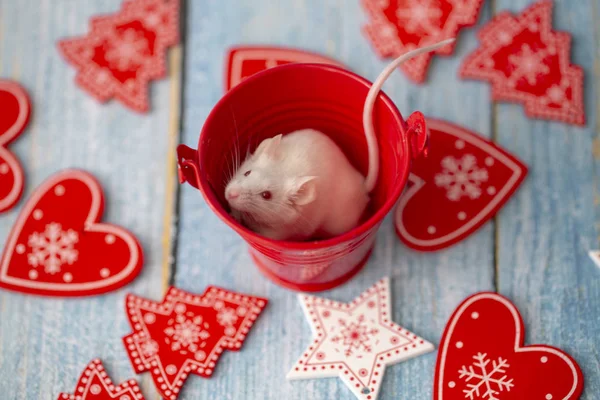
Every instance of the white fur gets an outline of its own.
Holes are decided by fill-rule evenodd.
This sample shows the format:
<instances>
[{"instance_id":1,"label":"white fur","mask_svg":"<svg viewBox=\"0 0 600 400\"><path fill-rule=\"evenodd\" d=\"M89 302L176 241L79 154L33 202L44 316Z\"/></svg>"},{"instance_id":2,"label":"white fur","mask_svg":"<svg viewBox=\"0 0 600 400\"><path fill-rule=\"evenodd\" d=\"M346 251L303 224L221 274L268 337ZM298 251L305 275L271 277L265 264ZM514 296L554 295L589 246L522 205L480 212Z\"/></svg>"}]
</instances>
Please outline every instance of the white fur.
<instances>
[{"instance_id":1,"label":"white fur","mask_svg":"<svg viewBox=\"0 0 600 400\"><path fill-rule=\"evenodd\" d=\"M267 139L262 142L254 153L243 162L227 185L225 195L234 217L254 231L270 239L302 241L313 238L333 237L344 233L356 227L369 202L369 195L377 181L379 165L379 154L372 119L373 107L382 85L396 67L415 56L445 46L455 40L451 39L437 44L409 52L393 61L381 74L371 88L365 102L363 121L368 146L369 162L369 172L366 178L355 169L341 150L327 135L312 129L305 129ZM266 200L261 194L268 191L272 198ZM245 176L246 171L251 171L249 175Z\"/></svg>"}]
</instances>

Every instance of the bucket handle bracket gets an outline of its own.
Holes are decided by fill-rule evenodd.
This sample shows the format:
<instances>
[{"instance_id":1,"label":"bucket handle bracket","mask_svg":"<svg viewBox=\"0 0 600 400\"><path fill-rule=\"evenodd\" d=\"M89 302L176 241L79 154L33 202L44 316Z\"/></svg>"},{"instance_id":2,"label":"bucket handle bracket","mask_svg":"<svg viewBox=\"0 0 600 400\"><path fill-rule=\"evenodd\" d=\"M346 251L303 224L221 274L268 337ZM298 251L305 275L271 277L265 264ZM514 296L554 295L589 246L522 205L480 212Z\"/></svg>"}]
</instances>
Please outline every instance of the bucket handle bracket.
<instances>
[{"instance_id":1,"label":"bucket handle bracket","mask_svg":"<svg viewBox=\"0 0 600 400\"><path fill-rule=\"evenodd\" d=\"M178 176L180 184L187 182L196 189L199 189L200 183L200 168L198 162L198 151L182 144L177 147Z\"/></svg>"},{"instance_id":2,"label":"bucket handle bracket","mask_svg":"<svg viewBox=\"0 0 600 400\"><path fill-rule=\"evenodd\" d=\"M407 121L408 128L407 131L409 139L411 151L411 157L413 160L422 156L427 157L429 146L429 132L425 117L421 112L417 111L410 115Z\"/></svg>"}]
</instances>

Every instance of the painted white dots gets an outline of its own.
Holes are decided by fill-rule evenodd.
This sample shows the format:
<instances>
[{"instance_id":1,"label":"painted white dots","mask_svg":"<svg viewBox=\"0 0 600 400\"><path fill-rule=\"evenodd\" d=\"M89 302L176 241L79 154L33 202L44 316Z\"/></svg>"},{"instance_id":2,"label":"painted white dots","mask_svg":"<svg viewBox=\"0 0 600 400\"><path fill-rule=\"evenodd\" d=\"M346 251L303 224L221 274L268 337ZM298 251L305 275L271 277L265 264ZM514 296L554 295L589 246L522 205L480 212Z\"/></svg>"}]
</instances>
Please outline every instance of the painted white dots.
<instances>
[{"instance_id":1,"label":"painted white dots","mask_svg":"<svg viewBox=\"0 0 600 400\"><path fill-rule=\"evenodd\" d=\"M0 174L2 174L4 175L8 173L10 169L8 165L9 164L4 163L0 165Z\"/></svg>"},{"instance_id":2,"label":"painted white dots","mask_svg":"<svg viewBox=\"0 0 600 400\"><path fill-rule=\"evenodd\" d=\"M66 283L70 283L73 279L73 278L72 274L67 272L63 275L63 279Z\"/></svg>"},{"instance_id":3,"label":"painted white dots","mask_svg":"<svg viewBox=\"0 0 600 400\"><path fill-rule=\"evenodd\" d=\"M495 187L493 186L489 186L486 190L486 192L490 195L495 195L497 191Z\"/></svg>"},{"instance_id":4,"label":"painted white dots","mask_svg":"<svg viewBox=\"0 0 600 400\"><path fill-rule=\"evenodd\" d=\"M66 190L65 189L63 185L57 185L54 189L54 191L55 195L60 196L64 195Z\"/></svg>"},{"instance_id":5,"label":"painted white dots","mask_svg":"<svg viewBox=\"0 0 600 400\"><path fill-rule=\"evenodd\" d=\"M97 384L93 384L90 388L90 392L95 395L99 394L101 391L101 389L99 385Z\"/></svg>"},{"instance_id":6,"label":"painted white dots","mask_svg":"<svg viewBox=\"0 0 600 400\"><path fill-rule=\"evenodd\" d=\"M39 209L35 209L33 213L33 218L36 220L41 220L43 217L43 211Z\"/></svg>"},{"instance_id":7,"label":"painted white dots","mask_svg":"<svg viewBox=\"0 0 600 400\"><path fill-rule=\"evenodd\" d=\"M435 226L430 226L427 228L427 232L430 234L434 234L436 233L436 229Z\"/></svg>"},{"instance_id":8,"label":"painted white dots","mask_svg":"<svg viewBox=\"0 0 600 400\"><path fill-rule=\"evenodd\" d=\"M18 254L22 254L25 253L26 248L25 245L21 244L18 244L16 247L16 251Z\"/></svg>"},{"instance_id":9,"label":"painted white dots","mask_svg":"<svg viewBox=\"0 0 600 400\"><path fill-rule=\"evenodd\" d=\"M487 157L484 162L486 166L490 167L494 165L494 159L491 157Z\"/></svg>"},{"instance_id":10,"label":"painted white dots","mask_svg":"<svg viewBox=\"0 0 600 400\"><path fill-rule=\"evenodd\" d=\"M471 314L471 318L475 320L479 318L479 314L478 312L474 312Z\"/></svg>"},{"instance_id":11,"label":"painted white dots","mask_svg":"<svg viewBox=\"0 0 600 400\"><path fill-rule=\"evenodd\" d=\"M464 347L464 343L461 341L460 341L456 343L456 347L459 349L462 349Z\"/></svg>"},{"instance_id":12,"label":"painted white dots","mask_svg":"<svg viewBox=\"0 0 600 400\"><path fill-rule=\"evenodd\" d=\"M553 395L551 394L547 394L545 397L546 400L551 400L553 399Z\"/></svg>"},{"instance_id":13,"label":"painted white dots","mask_svg":"<svg viewBox=\"0 0 600 400\"><path fill-rule=\"evenodd\" d=\"M456 383L454 381L450 381L448 384L449 389L450 388L454 388L456 387Z\"/></svg>"},{"instance_id":14,"label":"painted white dots","mask_svg":"<svg viewBox=\"0 0 600 400\"><path fill-rule=\"evenodd\" d=\"M177 373L177 367L175 365L171 364L167 366L165 370L166 370L166 373L170 375L175 375L173 374Z\"/></svg>"},{"instance_id":15,"label":"painted white dots","mask_svg":"<svg viewBox=\"0 0 600 400\"><path fill-rule=\"evenodd\" d=\"M465 142L462 140L457 140L455 143L456 150L457 149L463 149L465 146Z\"/></svg>"},{"instance_id":16,"label":"painted white dots","mask_svg":"<svg viewBox=\"0 0 600 400\"><path fill-rule=\"evenodd\" d=\"M108 278L106 277L110 276L110 270L107 268L103 268L100 270L100 274L102 278Z\"/></svg>"},{"instance_id":17,"label":"painted white dots","mask_svg":"<svg viewBox=\"0 0 600 400\"><path fill-rule=\"evenodd\" d=\"M457 214L457 218L462 221L464 221L465 220L467 216L465 212L462 211Z\"/></svg>"},{"instance_id":18,"label":"painted white dots","mask_svg":"<svg viewBox=\"0 0 600 400\"><path fill-rule=\"evenodd\" d=\"M30 270L28 274L29 278L32 280L34 280L38 278L38 272L35 270Z\"/></svg>"},{"instance_id":19,"label":"painted white dots","mask_svg":"<svg viewBox=\"0 0 600 400\"><path fill-rule=\"evenodd\" d=\"M111 244L115 243L116 239L114 235L110 234L107 234L105 237L105 241L107 244Z\"/></svg>"},{"instance_id":20,"label":"painted white dots","mask_svg":"<svg viewBox=\"0 0 600 400\"><path fill-rule=\"evenodd\" d=\"M544 357L541 357L540 362L544 364L548 362L548 358L546 356L542 356Z\"/></svg>"}]
</instances>

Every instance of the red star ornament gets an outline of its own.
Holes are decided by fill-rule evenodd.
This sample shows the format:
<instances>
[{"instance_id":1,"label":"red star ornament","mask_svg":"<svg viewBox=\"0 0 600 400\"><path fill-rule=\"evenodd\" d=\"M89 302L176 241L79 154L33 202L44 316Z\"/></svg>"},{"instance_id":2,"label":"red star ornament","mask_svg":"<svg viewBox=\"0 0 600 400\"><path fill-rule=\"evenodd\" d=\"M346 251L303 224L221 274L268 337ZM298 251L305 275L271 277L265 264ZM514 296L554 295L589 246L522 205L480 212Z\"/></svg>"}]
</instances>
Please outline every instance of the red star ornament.
<instances>
[{"instance_id":1,"label":"red star ornament","mask_svg":"<svg viewBox=\"0 0 600 400\"><path fill-rule=\"evenodd\" d=\"M11 209L21 198L24 186L24 174L20 162L12 152L6 147L21 135L25 129L29 120L31 107L29 98L26 91L17 83L7 80L0 79L0 124L0 213Z\"/></svg>"},{"instance_id":2,"label":"red star ornament","mask_svg":"<svg viewBox=\"0 0 600 400\"><path fill-rule=\"evenodd\" d=\"M584 72L581 67L570 64L571 37L568 33L552 31L552 1L542 1L532 5L517 17L507 12L498 15L477 33L481 42L481 47L467 57L461 67L460 74L463 78L486 80L492 83L492 99L499 101L510 101L524 104L526 113L529 117L555 120L581 126L585 125L585 115L583 95Z\"/></svg>"},{"instance_id":3,"label":"red star ornament","mask_svg":"<svg viewBox=\"0 0 600 400\"><path fill-rule=\"evenodd\" d=\"M268 300L228 291L212 286L207 288L203 295L195 295L170 286L163 301L158 303L131 295L126 297L126 309L128 318L134 332L124 337L123 341L134 369L138 373L150 371L155 384L161 396L168 400L173 400L177 398L185 381L191 373L207 378L211 377L220 356L224 350L239 351L255 321L266 305Z\"/></svg>"},{"instance_id":4,"label":"red star ornament","mask_svg":"<svg viewBox=\"0 0 600 400\"><path fill-rule=\"evenodd\" d=\"M56 400L145 400L136 381L134 380L129 380L117 386L114 385L103 367L102 362L98 359L94 359L86 368L81 375L75 389L74 394L61 393Z\"/></svg>"},{"instance_id":5,"label":"red star ornament","mask_svg":"<svg viewBox=\"0 0 600 400\"><path fill-rule=\"evenodd\" d=\"M29 294L61 297L66 296L88 296L101 294L121 287L132 281L142 269L143 255L140 244L132 234L120 226L100 222L104 208L104 198L102 188L93 176L83 170L63 170L44 181L33 193L21 211L8 237L0 265L0 287Z\"/></svg>"},{"instance_id":6,"label":"red star ornament","mask_svg":"<svg viewBox=\"0 0 600 400\"><path fill-rule=\"evenodd\" d=\"M373 400L377 398L386 366L394 364L432 351L435 346L391 321L391 296L389 279L385 278L378 282L350 303L341 303L313 296L299 295L299 299L314 335L313 341L287 375L287 379L306 379L332 377L340 377L358 399Z\"/></svg>"},{"instance_id":7,"label":"red star ornament","mask_svg":"<svg viewBox=\"0 0 600 400\"><path fill-rule=\"evenodd\" d=\"M360 0L370 19L369 23L363 28L363 32L371 42L379 55L383 58L390 57L395 58L407 52L424 46L431 45L448 38L457 37L458 33L462 28L471 26L476 23L483 0ZM433 56L433 53L425 53L410 60L401 67L407 76L416 83L423 83L426 78L427 70ZM455 43L436 50L436 54L449 55L453 53Z\"/></svg>"},{"instance_id":8,"label":"red star ornament","mask_svg":"<svg viewBox=\"0 0 600 400\"><path fill-rule=\"evenodd\" d=\"M60 41L58 46L64 57L79 70L75 82L102 103L114 97L131 109L142 113L148 111L148 86L150 81L164 77L166 73L166 53L168 48L179 42L179 3L175 0L126 0L119 13L95 17L91 21L91 31L85 36Z\"/></svg>"},{"instance_id":9,"label":"red star ornament","mask_svg":"<svg viewBox=\"0 0 600 400\"><path fill-rule=\"evenodd\" d=\"M583 376L577 363L569 355L558 349L544 345L524 346L525 331L522 319L516 307L506 298L495 293L478 293L466 299L456 310L447 324L438 353L433 400L522 400L526 399L555 400L574 400L580 397L583 387Z\"/></svg>"}]
</instances>

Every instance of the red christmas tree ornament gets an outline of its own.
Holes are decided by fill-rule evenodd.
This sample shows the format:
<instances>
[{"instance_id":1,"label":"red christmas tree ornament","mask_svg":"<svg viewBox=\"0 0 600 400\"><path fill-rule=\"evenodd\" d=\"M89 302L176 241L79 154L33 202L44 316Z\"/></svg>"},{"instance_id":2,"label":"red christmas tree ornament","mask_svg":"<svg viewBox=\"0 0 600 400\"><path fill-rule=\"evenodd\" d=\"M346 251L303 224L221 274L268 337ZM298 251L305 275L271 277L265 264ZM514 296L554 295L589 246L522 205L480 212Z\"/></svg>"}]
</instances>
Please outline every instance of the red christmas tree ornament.
<instances>
[{"instance_id":1,"label":"red christmas tree ornament","mask_svg":"<svg viewBox=\"0 0 600 400\"><path fill-rule=\"evenodd\" d=\"M371 42L380 57L385 58L389 57L396 58L409 51L422 47L434 44L443 40L456 37L461 29L475 24L484 0L361 0L362 4L371 21L363 28L363 32ZM401 68L410 79L417 83L425 82L428 67L434 54L426 53L406 62ZM455 43L436 50L439 55L449 55L453 53Z\"/></svg>"},{"instance_id":2,"label":"red christmas tree ornament","mask_svg":"<svg viewBox=\"0 0 600 400\"><path fill-rule=\"evenodd\" d=\"M479 293L468 298L457 308L446 327L439 350L434 385L434 400L518 400L529 399L552 400L574 400L579 398L583 387L583 375L578 365L569 355L558 349L544 345L523 346L525 333L522 319L517 309L509 300L495 293Z\"/></svg>"},{"instance_id":3,"label":"red christmas tree ornament","mask_svg":"<svg viewBox=\"0 0 600 400\"><path fill-rule=\"evenodd\" d=\"M225 79L226 92L250 76L267 69L286 64L293 63L315 63L335 65L344 68L344 66L332 59L318 54L302 50L279 47L239 46L230 49L227 54L225 64L226 68Z\"/></svg>"},{"instance_id":4,"label":"red christmas tree ornament","mask_svg":"<svg viewBox=\"0 0 600 400\"><path fill-rule=\"evenodd\" d=\"M0 79L0 123L0 213L9 210L18 202L22 195L24 184L24 174L20 163L13 153L7 149L7 146L22 134L29 120L31 107L29 98L25 90L18 84L14 82Z\"/></svg>"},{"instance_id":5,"label":"red christmas tree ornament","mask_svg":"<svg viewBox=\"0 0 600 400\"><path fill-rule=\"evenodd\" d=\"M585 115L583 95L583 85L584 73L581 68L570 63L571 38L569 34L552 30L552 1L541 1L533 5L516 17L507 12L499 14L477 33L482 46L466 58L460 73L462 77L491 81L493 99L499 101L509 101L523 103L527 114L531 117L561 121L577 125L585 125Z\"/></svg>"},{"instance_id":6,"label":"red christmas tree ornament","mask_svg":"<svg viewBox=\"0 0 600 400\"><path fill-rule=\"evenodd\" d=\"M28 200L17 219L8 238L0 265L0 287L31 294L53 296L84 296L100 294L119 288L130 282L140 272L143 260L141 247L134 236L119 226L99 223L104 207L104 200L101 186L89 173L77 170L65 170L49 178L37 188Z\"/></svg>"},{"instance_id":7,"label":"red christmas tree ornament","mask_svg":"<svg viewBox=\"0 0 600 400\"><path fill-rule=\"evenodd\" d=\"M522 183L527 173L527 167L515 157L486 139L461 127L445 122L433 119L427 119L430 145L427 157L414 160L409 181L411 185L401 197L395 212L395 220L396 232L404 243L411 248L422 251L436 251L460 242L474 232L497 213Z\"/></svg>"},{"instance_id":8,"label":"red christmas tree ornament","mask_svg":"<svg viewBox=\"0 0 600 400\"><path fill-rule=\"evenodd\" d=\"M179 42L179 2L175 0L126 0L119 13L96 17L91 20L91 31L86 36L60 41L58 45L64 57L79 70L76 79L77 84L101 102L105 102L114 97L133 110L140 112L148 112L148 86L150 81L164 77L166 73L166 53L168 48Z\"/></svg>"},{"instance_id":9,"label":"red christmas tree ornament","mask_svg":"<svg viewBox=\"0 0 600 400\"><path fill-rule=\"evenodd\" d=\"M124 337L123 341L133 366L137 373L149 371L161 396L168 400L176 399L185 381L191 373L207 378L212 376L218 359L224 350L239 351L255 321L268 302L264 299L228 291L215 287L208 287L203 295L196 295L171 287L168 291L163 302L158 303L131 295L126 297L126 309L129 320L134 332Z\"/></svg>"},{"instance_id":10,"label":"red christmas tree ornament","mask_svg":"<svg viewBox=\"0 0 600 400\"><path fill-rule=\"evenodd\" d=\"M313 296L299 295L300 301L313 333L313 341L287 375L287 379L307 379L333 377L340 377L358 399L373 400L377 398L386 366L394 364L433 351L433 345L392 321L390 284L388 278L384 278L362 294L351 303L341 303Z\"/></svg>"},{"instance_id":11,"label":"red christmas tree ornament","mask_svg":"<svg viewBox=\"0 0 600 400\"><path fill-rule=\"evenodd\" d=\"M74 394L61 393L56 400L145 400L136 381L134 380L129 380L117 386L113 384L99 359L95 359L89 364L81 375L75 389Z\"/></svg>"}]
</instances>

